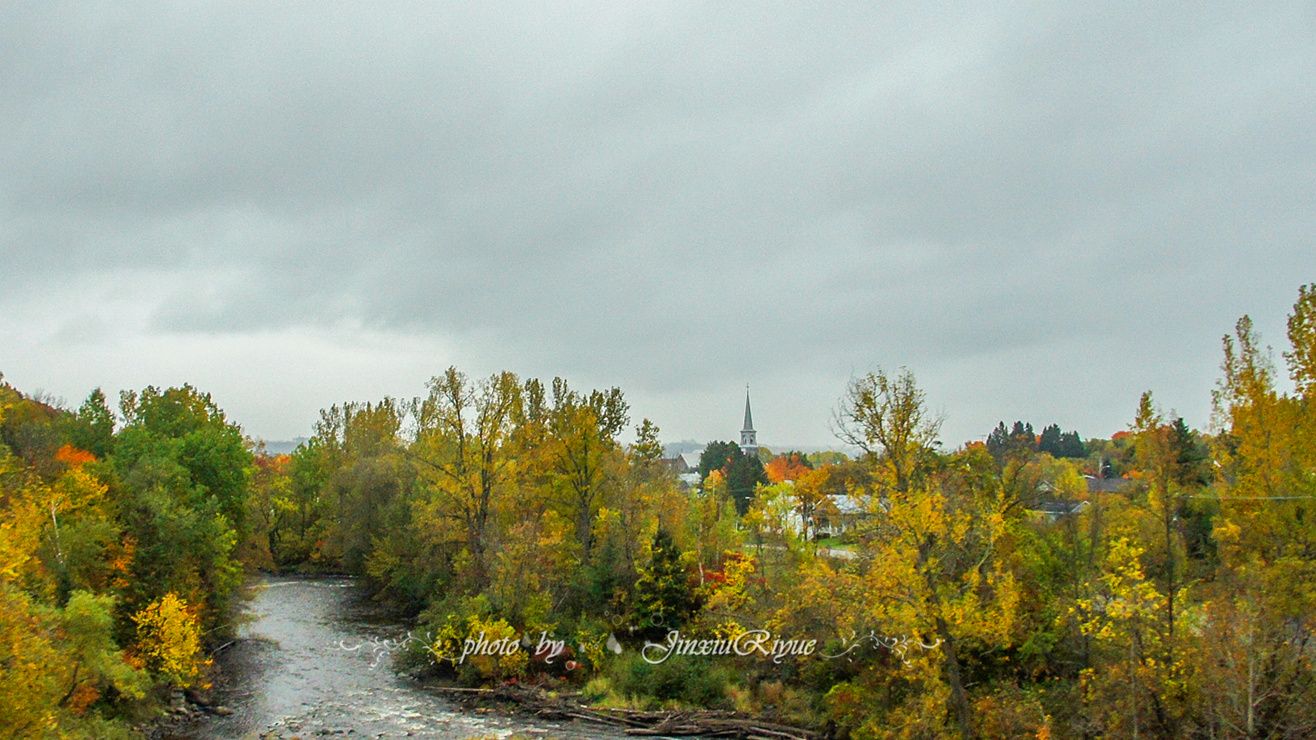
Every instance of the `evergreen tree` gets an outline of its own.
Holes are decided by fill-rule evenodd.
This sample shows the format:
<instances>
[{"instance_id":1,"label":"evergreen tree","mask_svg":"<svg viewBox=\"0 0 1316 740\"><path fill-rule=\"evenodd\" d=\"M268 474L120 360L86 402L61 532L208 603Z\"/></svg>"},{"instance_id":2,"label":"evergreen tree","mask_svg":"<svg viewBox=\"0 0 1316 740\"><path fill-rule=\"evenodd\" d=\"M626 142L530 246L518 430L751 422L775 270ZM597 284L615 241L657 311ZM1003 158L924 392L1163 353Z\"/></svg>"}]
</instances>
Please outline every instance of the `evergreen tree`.
<instances>
[{"instance_id":1,"label":"evergreen tree","mask_svg":"<svg viewBox=\"0 0 1316 740\"><path fill-rule=\"evenodd\" d=\"M1054 424L1050 424L1044 428L1040 436L1037 447L1038 451L1050 454L1054 457L1063 457L1062 437L1062 433L1058 425Z\"/></svg>"},{"instance_id":2,"label":"evergreen tree","mask_svg":"<svg viewBox=\"0 0 1316 740\"><path fill-rule=\"evenodd\" d=\"M734 455L740 452L739 446L734 442L712 441L707 444L701 454L698 470L701 481L706 478L711 471L725 469Z\"/></svg>"},{"instance_id":3,"label":"evergreen tree","mask_svg":"<svg viewBox=\"0 0 1316 740\"><path fill-rule=\"evenodd\" d=\"M1037 438L1030 423L1016 421L1008 431L1003 421L997 427L989 436L986 443L987 450L999 463L1005 458L1026 458L1039 449Z\"/></svg>"},{"instance_id":4,"label":"evergreen tree","mask_svg":"<svg viewBox=\"0 0 1316 740\"><path fill-rule=\"evenodd\" d=\"M652 556L649 566L641 569L635 587L634 603L636 616L648 631L662 633L669 629L678 627L687 619L697 606L689 575L680 561L681 553L672 535L664 528L659 528L652 542Z\"/></svg>"},{"instance_id":5,"label":"evergreen tree","mask_svg":"<svg viewBox=\"0 0 1316 740\"><path fill-rule=\"evenodd\" d=\"M1181 486L1204 485L1210 482L1210 472L1207 466L1207 453L1198 444L1197 434L1188 427L1182 418L1176 416L1171 425L1171 444L1176 454L1175 467L1175 478Z\"/></svg>"},{"instance_id":6,"label":"evergreen tree","mask_svg":"<svg viewBox=\"0 0 1316 740\"><path fill-rule=\"evenodd\" d=\"M1086 448L1076 431L1062 433L1060 440L1060 445L1061 453L1058 457L1075 458L1084 458L1088 455Z\"/></svg>"},{"instance_id":7,"label":"evergreen tree","mask_svg":"<svg viewBox=\"0 0 1316 740\"><path fill-rule=\"evenodd\" d=\"M738 514L742 516L748 511L750 503L754 496L758 485L768 485L769 481L762 462L757 456L747 455L737 447L726 469L727 489L736 505Z\"/></svg>"},{"instance_id":8,"label":"evergreen tree","mask_svg":"<svg viewBox=\"0 0 1316 740\"><path fill-rule=\"evenodd\" d=\"M107 403L106 397L100 388L95 388L73 417L70 432L70 439L75 447L90 452L103 461L111 452L114 442L114 416Z\"/></svg>"},{"instance_id":9,"label":"evergreen tree","mask_svg":"<svg viewBox=\"0 0 1316 740\"><path fill-rule=\"evenodd\" d=\"M1004 455L1010 436L1008 431L1003 421L988 435L986 442L986 447L989 453L994 457L998 459Z\"/></svg>"},{"instance_id":10,"label":"evergreen tree","mask_svg":"<svg viewBox=\"0 0 1316 740\"><path fill-rule=\"evenodd\" d=\"M1026 424L1017 420L1010 432L1010 440L1012 445L1021 450L1034 451L1037 449L1037 437L1034 432L1031 423Z\"/></svg>"}]
</instances>

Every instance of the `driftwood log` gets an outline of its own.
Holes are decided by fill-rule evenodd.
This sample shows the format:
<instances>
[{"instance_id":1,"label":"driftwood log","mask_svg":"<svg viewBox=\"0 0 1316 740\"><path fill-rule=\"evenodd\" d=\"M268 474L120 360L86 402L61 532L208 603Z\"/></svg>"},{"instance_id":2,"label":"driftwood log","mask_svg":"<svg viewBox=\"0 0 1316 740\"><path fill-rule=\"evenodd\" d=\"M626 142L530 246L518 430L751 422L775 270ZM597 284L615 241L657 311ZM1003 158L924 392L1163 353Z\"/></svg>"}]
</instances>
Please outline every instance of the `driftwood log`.
<instances>
[{"instance_id":1,"label":"driftwood log","mask_svg":"<svg viewBox=\"0 0 1316 740\"><path fill-rule=\"evenodd\" d=\"M822 735L805 729L747 717L732 712L713 710L668 710L650 711L589 707L576 700L579 694L552 696L542 690L526 686L505 685L495 688L466 688L432 687L435 691L451 696L459 701L488 700L517 705L539 717L555 720L581 720L619 728L631 736L695 736L752 740L821 740Z\"/></svg>"}]
</instances>

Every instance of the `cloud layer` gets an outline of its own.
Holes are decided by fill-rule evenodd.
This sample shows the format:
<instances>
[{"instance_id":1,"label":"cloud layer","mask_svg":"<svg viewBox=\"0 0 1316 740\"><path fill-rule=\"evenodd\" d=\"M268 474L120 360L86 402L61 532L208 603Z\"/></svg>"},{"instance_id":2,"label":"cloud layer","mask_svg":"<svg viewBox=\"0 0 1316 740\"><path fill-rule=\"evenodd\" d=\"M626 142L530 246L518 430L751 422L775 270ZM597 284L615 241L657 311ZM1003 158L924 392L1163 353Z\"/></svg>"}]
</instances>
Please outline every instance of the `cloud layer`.
<instances>
[{"instance_id":1,"label":"cloud layer","mask_svg":"<svg viewBox=\"0 0 1316 740\"><path fill-rule=\"evenodd\" d=\"M79 398L92 388L192 381L210 389L249 431L272 438L305 434L319 407L345 399L422 393L423 380L453 363L476 375L503 369L625 389L636 414L654 417L669 437L727 438L737 430L743 383L752 383L764 442L827 444L830 411L850 375L908 364L947 417L946 440L955 444L1017 417L1105 436L1130 422L1138 394L1149 387L1196 425L1204 424L1222 334L1247 312L1275 344L1298 285L1315 280L1316 15L1302 3L1148 8L1144 3L1002 4L975 9L926 3L740 7L690 3L648 7L611 3L473 9L464 3L344 3L14 4L0 11L0 307L0 367L11 381Z\"/></svg>"}]
</instances>

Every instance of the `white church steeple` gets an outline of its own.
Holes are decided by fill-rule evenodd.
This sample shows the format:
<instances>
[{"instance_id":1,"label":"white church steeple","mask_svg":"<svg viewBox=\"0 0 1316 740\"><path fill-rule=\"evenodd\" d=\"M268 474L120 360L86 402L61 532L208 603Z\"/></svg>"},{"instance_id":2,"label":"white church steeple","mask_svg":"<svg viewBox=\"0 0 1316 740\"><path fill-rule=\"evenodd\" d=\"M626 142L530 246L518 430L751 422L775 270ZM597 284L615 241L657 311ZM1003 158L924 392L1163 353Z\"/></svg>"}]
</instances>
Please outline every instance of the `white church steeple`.
<instances>
[{"instance_id":1,"label":"white church steeple","mask_svg":"<svg viewBox=\"0 0 1316 740\"><path fill-rule=\"evenodd\" d=\"M755 430L753 426L748 385L747 384L744 420L744 426L740 433L740 446L742 450L751 455L757 455L758 448Z\"/></svg>"}]
</instances>

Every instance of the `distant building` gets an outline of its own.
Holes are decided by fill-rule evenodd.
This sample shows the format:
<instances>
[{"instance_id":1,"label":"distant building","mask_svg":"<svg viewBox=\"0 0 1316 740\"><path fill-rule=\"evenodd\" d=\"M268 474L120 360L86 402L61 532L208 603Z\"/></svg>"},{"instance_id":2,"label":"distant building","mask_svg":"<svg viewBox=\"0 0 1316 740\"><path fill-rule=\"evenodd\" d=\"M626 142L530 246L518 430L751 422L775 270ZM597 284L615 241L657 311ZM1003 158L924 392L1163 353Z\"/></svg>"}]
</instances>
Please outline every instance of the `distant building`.
<instances>
[{"instance_id":1,"label":"distant building","mask_svg":"<svg viewBox=\"0 0 1316 740\"><path fill-rule=\"evenodd\" d=\"M699 470L699 453L695 452L683 452L671 457L662 458L662 461L667 463L667 466L671 467L672 473L683 475L687 473L694 473L695 470Z\"/></svg>"},{"instance_id":2,"label":"distant building","mask_svg":"<svg viewBox=\"0 0 1316 740\"><path fill-rule=\"evenodd\" d=\"M698 465L691 466L687 457L685 454L679 454L671 458L664 458L663 461L678 475L682 475L690 472Z\"/></svg>"},{"instance_id":3,"label":"distant building","mask_svg":"<svg viewBox=\"0 0 1316 740\"><path fill-rule=\"evenodd\" d=\"M698 471L693 471L688 473L678 475L677 478L684 488L695 488L700 484L701 480Z\"/></svg>"},{"instance_id":4,"label":"distant building","mask_svg":"<svg viewBox=\"0 0 1316 740\"><path fill-rule=\"evenodd\" d=\"M1037 485L1037 492L1041 494L1039 498L1026 506L1026 511L1035 517L1045 519L1053 522L1079 513L1089 506L1089 501L1060 498L1055 486L1045 481ZM1113 493L1125 491L1133 481L1126 478L1101 478L1085 474L1087 493Z\"/></svg>"},{"instance_id":5,"label":"distant building","mask_svg":"<svg viewBox=\"0 0 1316 740\"><path fill-rule=\"evenodd\" d=\"M819 506L815 514L816 523L815 537L837 537L857 527L861 521L869 516L870 502L862 498L849 494L829 495L825 504Z\"/></svg>"},{"instance_id":6,"label":"distant building","mask_svg":"<svg viewBox=\"0 0 1316 740\"><path fill-rule=\"evenodd\" d=\"M1033 515L1053 521L1078 513L1090 505L1087 501L1059 500L1036 503L1027 509Z\"/></svg>"},{"instance_id":7,"label":"distant building","mask_svg":"<svg viewBox=\"0 0 1316 740\"><path fill-rule=\"evenodd\" d=\"M698 470L700 453L682 453L670 458L664 458L663 462L668 465L684 488L693 487L699 485L699 477Z\"/></svg>"},{"instance_id":8,"label":"distant building","mask_svg":"<svg viewBox=\"0 0 1316 740\"><path fill-rule=\"evenodd\" d=\"M1089 493L1112 493L1121 491L1134 482L1127 478L1100 478L1089 475L1084 475Z\"/></svg>"}]
</instances>

